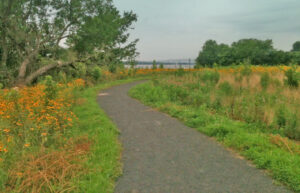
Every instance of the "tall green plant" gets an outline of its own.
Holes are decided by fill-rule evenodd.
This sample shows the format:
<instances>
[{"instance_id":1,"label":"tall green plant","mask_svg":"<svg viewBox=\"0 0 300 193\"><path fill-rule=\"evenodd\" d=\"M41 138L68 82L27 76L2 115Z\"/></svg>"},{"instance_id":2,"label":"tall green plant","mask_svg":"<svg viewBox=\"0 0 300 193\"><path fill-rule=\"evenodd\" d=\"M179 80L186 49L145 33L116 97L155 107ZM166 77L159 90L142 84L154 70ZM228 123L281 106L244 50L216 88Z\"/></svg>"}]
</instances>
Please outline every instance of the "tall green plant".
<instances>
[{"instance_id":1,"label":"tall green plant","mask_svg":"<svg viewBox=\"0 0 300 193\"><path fill-rule=\"evenodd\" d=\"M298 88L299 86L300 74L298 71L297 73L297 68L294 66L292 67L285 72L286 79L285 80L285 84L290 87L294 88Z\"/></svg>"}]
</instances>

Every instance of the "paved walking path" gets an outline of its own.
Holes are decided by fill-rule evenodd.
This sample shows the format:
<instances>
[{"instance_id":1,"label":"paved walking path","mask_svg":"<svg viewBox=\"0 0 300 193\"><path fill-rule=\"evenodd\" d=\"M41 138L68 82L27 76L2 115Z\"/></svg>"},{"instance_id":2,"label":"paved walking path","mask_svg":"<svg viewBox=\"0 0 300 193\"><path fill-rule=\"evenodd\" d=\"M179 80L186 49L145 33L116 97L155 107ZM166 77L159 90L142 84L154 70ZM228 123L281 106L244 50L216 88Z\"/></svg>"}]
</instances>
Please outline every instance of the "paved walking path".
<instances>
[{"instance_id":1,"label":"paved walking path","mask_svg":"<svg viewBox=\"0 0 300 193\"><path fill-rule=\"evenodd\" d=\"M283 187L274 185L271 178L264 174L265 173L249 165L246 161L237 158L223 147L194 129L189 128L185 126L180 122L164 114L143 105L136 100L129 97L128 94L129 88L141 82L137 82L114 87L104 91L99 95L98 100L100 105L117 125L121 132L120 139L124 148L123 152L122 161L124 163L123 174L119 179L115 190L116 193L255 193L283 193L290 192Z\"/></svg>"}]
</instances>

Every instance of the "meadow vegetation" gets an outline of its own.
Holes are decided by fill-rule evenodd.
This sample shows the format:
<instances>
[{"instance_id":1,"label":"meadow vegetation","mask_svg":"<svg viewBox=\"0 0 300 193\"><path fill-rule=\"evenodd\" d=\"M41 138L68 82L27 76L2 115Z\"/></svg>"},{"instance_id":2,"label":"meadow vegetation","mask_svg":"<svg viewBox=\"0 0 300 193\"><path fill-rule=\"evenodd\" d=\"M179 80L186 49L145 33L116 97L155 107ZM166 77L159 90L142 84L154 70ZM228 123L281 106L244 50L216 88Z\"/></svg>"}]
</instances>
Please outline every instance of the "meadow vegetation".
<instances>
[{"instance_id":1,"label":"meadow vegetation","mask_svg":"<svg viewBox=\"0 0 300 193\"><path fill-rule=\"evenodd\" d=\"M120 161L121 149L118 140L118 130L97 104L96 97L99 90L118 84L124 83L139 79L127 74L125 79L125 72L112 74L110 72L96 73L95 77L71 80L65 83L52 80L60 78L48 76L35 86L0 90L0 163L1 167L0 174L0 192L113 192L115 179L121 174L121 166Z\"/></svg>"},{"instance_id":2,"label":"meadow vegetation","mask_svg":"<svg viewBox=\"0 0 300 193\"><path fill-rule=\"evenodd\" d=\"M180 69L172 74L159 79L154 79L150 82L137 86L130 91L131 96L139 99L145 103L166 112L175 117L180 119L189 126L195 128L209 136L215 137L219 141L227 146L236 150L242 155L253 162L258 168L267 169L270 175L275 179L285 184L296 192L300 191L300 116L299 110L300 102L300 90L299 86L300 76L299 70L295 67L273 67L251 66L246 65L238 67L218 68L202 68L197 71L188 72Z\"/></svg>"},{"instance_id":3,"label":"meadow vegetation","mask_svg":"<svg viewBox=\"0 0 300 193\"><path fill-rule=\"evenodd\" d=\"M136 87L131 94L147 103L157 107L186 122L189 126L197 128L210 136L214 136L223 143L238 150L259 167L268 169L274 177L296 191L300 191L300 163L299 159L300 115L299 73L296 68L282 67L263 67L258 65L300 64L300 43L296 41L291 52L286 52L275 50L270 39L265 41L252 39L241 40L231 45L218 44L214 41L207 41L197 59L197 69L164 69L164 65L153 61L152 69L136 69L135 64L137 40L130 41L130 31L137 20L137 15L131 11L120 12L110 0L0 0L0 7L0 192L47 192L113 192L115 178L121 174L120 159L120 145L117 140L118 131L96 102L97 91L110 86L152 76L156 77L152 82ZM124 61L131 65L130 69L124 69ZM234 65L234 67L218 68L218 64L222 66ZM200 68L203 66L216 67L212 69ZM245 63L258 66L241 65Z\"/></svg>"}]
</instances>

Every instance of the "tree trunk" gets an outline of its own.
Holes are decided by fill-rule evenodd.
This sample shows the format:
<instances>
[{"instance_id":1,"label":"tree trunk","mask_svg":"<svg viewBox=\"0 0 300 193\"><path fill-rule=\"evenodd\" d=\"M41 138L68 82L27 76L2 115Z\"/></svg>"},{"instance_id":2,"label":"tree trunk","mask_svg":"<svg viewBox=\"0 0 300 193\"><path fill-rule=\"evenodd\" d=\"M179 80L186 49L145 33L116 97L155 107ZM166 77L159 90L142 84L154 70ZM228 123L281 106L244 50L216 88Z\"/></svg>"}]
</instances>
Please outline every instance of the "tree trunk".
<instances>
[{"instance_id":1,"label":"tree trunk","mask_svg":"<svg viewBox=\"0 0 300 193\"><path fill-rule=\"evenodd\" d=\"M25 85L25 81L24 83L27 68L27 64L28 65L30 61L29 58L27 58L21 63L21 67L20 65L17 81L17 85Z\"/></svg>"},{"instance_id":2,"label":"tree trunk","mask_svg":"<svg viewBox=\"0 0 300 193\"><path fill-rule=\"evenodd\" d=\"M39 50L39 45L37 45L36 49L25 58L21 64L19 70L17 81L17 85L26 85L26 83L24 81L26 77L27 68L30 63L34 57L38 54Z\"/></svg>"},{"instance_id":3,"label":"tree trunk","mask_svg":"<svg viewBox=\"0 0 300 193\"><path fill-rule=\"evenodd\" d=\"M73 63L71 62L69 62L63 63L59 61L57 63L53 64L51 64L44 66L32 73L25 79L24 84L26 84L27 85L32 83L35 79L49 71L49 70L59 67L70 65Z\"/></svg>"}]
</instances>

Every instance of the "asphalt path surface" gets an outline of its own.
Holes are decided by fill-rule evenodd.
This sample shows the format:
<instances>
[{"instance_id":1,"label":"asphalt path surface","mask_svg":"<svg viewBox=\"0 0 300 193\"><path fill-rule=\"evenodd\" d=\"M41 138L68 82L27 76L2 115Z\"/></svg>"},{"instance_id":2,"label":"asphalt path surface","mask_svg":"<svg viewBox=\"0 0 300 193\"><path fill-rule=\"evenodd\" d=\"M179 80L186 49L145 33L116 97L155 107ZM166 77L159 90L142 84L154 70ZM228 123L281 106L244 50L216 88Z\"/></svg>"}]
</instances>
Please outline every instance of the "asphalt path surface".
<instances>
[{"instance_id":1,"label":"asphalt path surface","mask_svg":"<svg viewBox=\"0 0 300 193\"><path fill-rule=\"evenodd\" d=\"M117 86L101 92L98 97L98 101L100 105L121 131L120 138L123 148L122 156L123 168L123 175L118 179L115 191L117 193L280 193L291 192L282 186L274 185L272 179L262 171L255 168L246 161L240 158L229 151L213 140L197 131L184 125L179 121L142 104L138 101L128 96L128 92L131 87L142 82L133 83Z\"/></svg>"}]
</instances>

